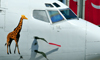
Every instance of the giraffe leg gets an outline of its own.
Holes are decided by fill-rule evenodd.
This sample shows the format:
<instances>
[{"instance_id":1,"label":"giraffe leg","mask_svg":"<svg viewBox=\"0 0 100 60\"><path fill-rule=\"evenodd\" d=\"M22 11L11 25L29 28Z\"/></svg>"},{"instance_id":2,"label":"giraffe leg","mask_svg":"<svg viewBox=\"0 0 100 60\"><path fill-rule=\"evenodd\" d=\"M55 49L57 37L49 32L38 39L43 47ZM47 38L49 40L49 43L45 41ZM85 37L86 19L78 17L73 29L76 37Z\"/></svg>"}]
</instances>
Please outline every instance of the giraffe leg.
<instances>
[{"instance_id":1,"label":"giraffe leg","mask_svg":"<svg viewBox=\"0 0 100 60\"><path fill-rule=\"evenodd\" d=\"M9 51L11 55L11 50L10 46L12 42L12 39L10 37L9 46Z\"/></svg>"},{"instance_id":2,"label":"giraffe leg","mask_svg":"<svg viewBox=\"0 0 100 60\"><path fill-rule=\"evenodd\" d=\"M17 49L19 54L20 54L18 45L17 40L15 40Z\"/></svg>"},{"instance_id":3,"label":"giraffe leg","mask_svg":"<svg viewBox=\"0 0 100 60\"><path fill-rule=\"evenodd\" d=\"M9 42L9 40L11 39L7 38L7 44L6 42L7 46L7 54L9 54L8 50Z\"/></svg>"},{"instance_id":4,"label":"giraffe leg","mask_svg":"<svg viewBox=\"0 0 100 60\"><path fill-rule=\"evenodd\" d=\"M8 44L7 47L7 54L9 54L8 49Z\"/></svg>"},{"instance_id":5,"label":"giraffe leg","mask_svg":"<svg viewBox=\"0 0 100 60\"><path fill-rule=\"evenodd\" d=\"M15 46L14 55L16 52L16 43ZM17 38L17 43L19 40L19 38L20 34Z\"/></svg>"},{"instance_id":6,"label":"giraffe leg","mask_svg":"<svg viewBox=\"0 0 100 60\"><path fill-rule=\"evenodd\" d=\"M18 44L16 45L17 47L18 52L20 55Z\"/></svg>"},{"instance_id":7,"label":"giraffe leg","mask_svg":"<svg viewBox=\"0 0 100 60\"><path fill-rule=\"evenodd\" d=\"M9 46L9 50L10 54L11 54L10 43Z\"/></svg>"},{"instance_id":8,"label":"giraffe leg","mask_svg":"<svg viewBox=\"0 0 100 60\"><path fill-rule=\"evenodd\" d=\"M8 33L7 37L7 41L5 45L7 45L7 54L9 54L8 50L10 43L10 35Z\"/></svg>"},{"instance_id":9,"label":"giraffe leg","mask_svg":"<svg viewBox=\"0 0 100 60\"><path fill-rule=\"evenodd\" d=\"M8 49L9 43L7 41L7 54L9 54Z\"/></svg>"},{"instance_id":10,"label":"giraffe leg","mask_svg":"<svg viewBox=\"0 0 100 60\"><path fill-rule=\"evenodd\" d=\"M15 46L14 55L16 52L16 43Z\"/></svg>"}]
</instances>

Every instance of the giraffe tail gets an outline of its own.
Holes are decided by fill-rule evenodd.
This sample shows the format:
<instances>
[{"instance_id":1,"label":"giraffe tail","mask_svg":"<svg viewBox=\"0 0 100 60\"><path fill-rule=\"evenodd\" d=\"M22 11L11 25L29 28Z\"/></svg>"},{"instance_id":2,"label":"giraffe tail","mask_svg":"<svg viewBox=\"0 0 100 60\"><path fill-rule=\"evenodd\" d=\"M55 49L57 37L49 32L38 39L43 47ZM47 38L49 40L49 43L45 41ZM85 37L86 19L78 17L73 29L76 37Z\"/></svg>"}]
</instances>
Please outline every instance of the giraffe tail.
<instances>
[{"instance_id":1,"label":"giraffe tail","mask_svg":"<svg viewBox=\"0 0 100 60\"><path fill-rule=\"evenodd\" d=\"M7 44L8 43L5 43L5 47Z\"/></svg>"}]
</instances>

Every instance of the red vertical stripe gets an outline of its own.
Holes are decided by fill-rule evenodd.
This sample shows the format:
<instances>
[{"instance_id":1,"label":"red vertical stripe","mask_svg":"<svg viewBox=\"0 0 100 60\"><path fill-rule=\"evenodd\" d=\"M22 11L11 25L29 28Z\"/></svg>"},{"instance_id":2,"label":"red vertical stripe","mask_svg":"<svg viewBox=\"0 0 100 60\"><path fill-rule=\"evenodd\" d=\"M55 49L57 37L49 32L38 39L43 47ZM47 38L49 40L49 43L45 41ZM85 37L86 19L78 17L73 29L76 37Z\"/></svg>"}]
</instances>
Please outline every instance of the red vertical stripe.
<instances>
[{"instance_id":1,"label":"red vertical stripe","mask_svg":"<svg viewBox=\"0 0 100 60\"><path fill-rule=\"evenodd\" d=\"M76 15L77 13L77 1L71 0L70 1L70 5L69 6Z\"/></svg>"}]
</instances>

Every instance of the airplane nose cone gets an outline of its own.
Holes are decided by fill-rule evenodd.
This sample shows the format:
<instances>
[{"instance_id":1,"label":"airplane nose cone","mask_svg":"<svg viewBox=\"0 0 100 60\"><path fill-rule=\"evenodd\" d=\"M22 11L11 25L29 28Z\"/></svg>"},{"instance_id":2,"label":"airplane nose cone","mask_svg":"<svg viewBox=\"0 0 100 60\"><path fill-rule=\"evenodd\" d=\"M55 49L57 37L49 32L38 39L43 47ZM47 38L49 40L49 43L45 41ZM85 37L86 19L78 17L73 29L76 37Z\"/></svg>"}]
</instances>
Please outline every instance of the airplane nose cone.
<instances>
[{"instance_id":1,"label":"airplane nose cone","mask_svg":"<svg viewBox=\"0 0 100 60\"><path fill-rule=\"evenodd\" d=\"M86 49L86 59L91 59L91 58L95 60L97 60L94 58L100 59L100 27L97 26L87 22L87 26L86 39L86 47L85 45Z\"/></svg>"},{"instance_id":2,"label":"airplane nose cone","mask_svg":"<svg viewBox=\"0 0 100 60\"><path fill-rule=\"evenodd\" d=\"M72 20L68 21L73 27L74 25L74 29L75 28L81 29L79 30L79 32L80 35L77 36L82 36L81 38L82 42L84 39L85 41L81 43L84 44L85 50L84 48L86 59L87 60L100 60L100 27L97 26L91 23L81 19L77 20ZM80 30L84 30L82 31L80 31ZM80 41L79 39L78 43ZM82 35L83 32L84 34ZM76 31L75 30L75 32L76 32ZM77 34L78 34L78 33L77 32ZM85 35L85 38L84 36ZM80 45L81 45L81 44L80 43Z\"/></svg>"}]
</instances>

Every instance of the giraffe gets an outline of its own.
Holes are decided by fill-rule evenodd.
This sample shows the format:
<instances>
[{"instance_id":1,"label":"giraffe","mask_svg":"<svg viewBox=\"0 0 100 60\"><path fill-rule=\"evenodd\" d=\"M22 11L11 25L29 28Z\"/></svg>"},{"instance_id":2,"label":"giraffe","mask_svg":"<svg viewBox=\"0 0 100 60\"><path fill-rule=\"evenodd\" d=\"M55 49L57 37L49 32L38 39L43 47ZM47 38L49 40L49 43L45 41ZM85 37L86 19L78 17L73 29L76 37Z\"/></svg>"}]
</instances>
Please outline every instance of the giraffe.
<instances>
[{"instance_id":1,"label":"giraffe","mask_svg":"<svg viewBox=\"0 0 100 60\"><path fill-rule=\"evenodd\" d=\"M7 54L9 54L10 51L10 55L11 54L11 50L10 47L12 40L15 40L16 45L15 43L15 47L14 54L16 50L16 46L19 54L20 54L19 50L18 43L20 36L20 32L22 28L23 19L29 19L24 16L26 15L21 15L21 16L18 26L11 32L7 35L7 42L4 44L7 45ZM8 51L8 46L9 48L9 52Z\"/></svg>"}]
</instances>

